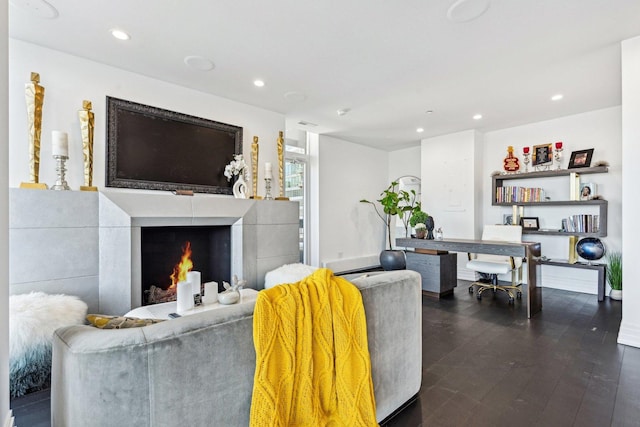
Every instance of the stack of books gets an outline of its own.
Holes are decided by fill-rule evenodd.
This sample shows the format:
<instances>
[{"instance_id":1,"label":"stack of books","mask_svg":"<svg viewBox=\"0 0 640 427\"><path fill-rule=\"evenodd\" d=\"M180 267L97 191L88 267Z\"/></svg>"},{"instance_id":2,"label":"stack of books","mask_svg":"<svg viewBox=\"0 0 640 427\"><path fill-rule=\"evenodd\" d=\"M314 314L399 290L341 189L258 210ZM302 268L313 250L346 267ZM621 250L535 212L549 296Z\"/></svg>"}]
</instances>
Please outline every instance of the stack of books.
<instances>
[{"instance_id":1,"label":"stack of books","mask_svg":"<svg viewBox=\"0 0 640 427\"><path fill-rule=\"evenodd\" d=\"M545 200L544 189L540 188L531 188L512 186L496 187L496 201L499 203L511 203L534 202L541 202Z\"/></svg>"},{"instance_id":2,"label":"stack of books","mask_svg":"<svg viewBox=\"0 0 640 427\"><path fill-rule=\"evenodd\" d=\"M599 215L579 214L577 215L573 215L569 217L562 220L562 230L566 232L593 233L599 232Z\"/></svg>"}]
</instances>

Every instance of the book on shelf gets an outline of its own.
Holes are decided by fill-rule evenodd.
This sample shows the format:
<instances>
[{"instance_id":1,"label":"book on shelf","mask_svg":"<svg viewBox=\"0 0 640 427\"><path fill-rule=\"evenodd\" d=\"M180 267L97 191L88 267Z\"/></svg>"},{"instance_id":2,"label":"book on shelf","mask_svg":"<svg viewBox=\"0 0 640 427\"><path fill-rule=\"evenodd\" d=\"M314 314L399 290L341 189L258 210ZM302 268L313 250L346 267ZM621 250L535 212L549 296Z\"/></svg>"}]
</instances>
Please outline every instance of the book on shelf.
<instances>
[{"instance_id":1,"label":"book on shelf","mask_svg":"<svg viewBox=\"0 0 640 427\"><path fill-rule=\"evenodd\" d=\"M496 187L496 201L499 203L516 203L537 202L541 202L545 200L544 189L540 188L533 188L513 186Z\"/></svg>"},{"instance_id":2,"label":"book on shelf","mask_svg":"<svg viewBox=\"0 0 640 427\"><path fill-rule=\"evenodd\" d=\"M566 218L562 219L562 230L567 232L590 233L596 233L600 231L599 215L577 214L579 215L572 215Z\"/></svg>"}]
</instances>

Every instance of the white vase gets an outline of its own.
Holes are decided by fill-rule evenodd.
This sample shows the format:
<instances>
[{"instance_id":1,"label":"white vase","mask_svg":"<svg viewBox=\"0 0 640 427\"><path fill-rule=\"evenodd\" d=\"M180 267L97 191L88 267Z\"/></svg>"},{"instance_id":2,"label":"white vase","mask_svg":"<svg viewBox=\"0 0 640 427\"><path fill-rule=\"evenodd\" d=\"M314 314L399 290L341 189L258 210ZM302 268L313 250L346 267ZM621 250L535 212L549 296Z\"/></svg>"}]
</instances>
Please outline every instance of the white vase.
<instances>
[{"instance_id":1,"label":"white vase","mask_svg":"<svg viewBox=\"0 0 640 427\"><path fill-rule=\"evenodd\" d=\"M238 174L238 178L234 184L232 188L233 194L236 198L240 198L245 199L247 198L247 185L244 179L244 173Z\"/></svg>"},{"instance_id":2,"label":"white vase","mask_svg":"<svg viewBox=\"0 0 640 427\"><path fill-rule=\"evenodd\" d=\"M617 290L611 289L609 297L614 300L621 300L622 298L622 290Z\"/></svg>"}]
</instances>

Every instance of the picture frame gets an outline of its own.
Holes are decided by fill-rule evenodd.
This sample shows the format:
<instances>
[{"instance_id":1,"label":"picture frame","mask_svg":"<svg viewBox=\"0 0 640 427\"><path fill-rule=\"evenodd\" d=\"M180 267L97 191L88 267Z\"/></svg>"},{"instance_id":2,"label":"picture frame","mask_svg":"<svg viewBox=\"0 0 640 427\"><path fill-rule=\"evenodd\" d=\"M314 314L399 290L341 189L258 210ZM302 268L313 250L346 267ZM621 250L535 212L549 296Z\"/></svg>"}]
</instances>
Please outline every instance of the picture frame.
<instances>
[{"instance_id":1,"label":"picture frame","mask_svg":"<svg viewBox=\"0 0 640 427\"><path fill-rule=\"evenodd\" d=\"M590 167L594 149L593 148L584 150L574 151L571 153L570 160L568 165L568 169L577 168L585 168Z\"/></svg>"},{"instance_id":2,"label":"picture frame","mask_svg":"<svg viewBox=\"0 0 640 427\"><path fill-rule=\"evenodd\" d=\"M588 182L586 183L581 183L580 186L580 200L593 200L594 198L597 194L597 185L594 183Z\"/></svg>"},{"instance_id":3,"label":"picture frame","mask_svg":"<svg viewBox=\"0 0 640 427\"><path fill-rule=\"evenodd\" d=\"M537 217L521 217L520 220L520 225L522 226L523 230L538 230L539 228L539 218Z\"/></svg>"},{"instance_id":4,"label":"picture frame","mask_svg":"<svg viewBox=\"0 0 640 427\"><path fill-rule=\"evenodd\" d=\"M553 162L553 146L552 142L547 144L533 145L532 162L532 166L538 166L550 164Z\"/></svg>"}]
</instances>

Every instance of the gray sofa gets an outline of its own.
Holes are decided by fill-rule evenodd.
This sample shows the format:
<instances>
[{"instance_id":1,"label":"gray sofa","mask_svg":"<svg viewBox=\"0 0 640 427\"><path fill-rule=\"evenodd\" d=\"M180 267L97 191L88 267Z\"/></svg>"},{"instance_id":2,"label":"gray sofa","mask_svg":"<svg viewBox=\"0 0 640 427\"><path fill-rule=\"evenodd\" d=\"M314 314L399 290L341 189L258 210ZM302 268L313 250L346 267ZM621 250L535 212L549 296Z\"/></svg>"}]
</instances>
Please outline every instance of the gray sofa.
<instances>
[{"instance_id":1,"label":"gray sofa","mask_svg":"<svg viewBox=\"0 0 640 427\"><path fill-rule=\"evenodd\" d=\"M253 304L243 304L223 310L213 310L140 328L113 330L103 330L84 325L61 328L54 333L51 399L52 427L119 426L248 426L255 362L252 333ZM367 319L367 329L378 421L382 421L418 393L421 384L422 352L421 325L421 277L414 271L404 270L347 277L361 290Z\"/></svg>"}]
</instances>

